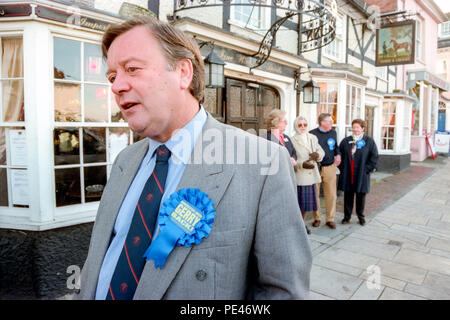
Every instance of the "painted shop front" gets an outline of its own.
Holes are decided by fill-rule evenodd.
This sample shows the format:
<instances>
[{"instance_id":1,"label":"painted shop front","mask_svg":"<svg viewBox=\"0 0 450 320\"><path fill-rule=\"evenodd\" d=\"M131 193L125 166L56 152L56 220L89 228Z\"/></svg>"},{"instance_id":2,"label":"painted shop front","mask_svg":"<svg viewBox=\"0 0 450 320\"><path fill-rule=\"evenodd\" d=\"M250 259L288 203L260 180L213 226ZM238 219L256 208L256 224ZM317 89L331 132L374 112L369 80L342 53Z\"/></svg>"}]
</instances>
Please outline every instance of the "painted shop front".
<instances>
[{"instance_id":1,"label":"painted shop front","mask_svg":"<svg viewBox=\"0 0 450 320\"><path fill-rule=\"evenodd\" d=\"M439 100L442 93L450 90L450 83L436 75L424 70L407 71L408 78L407 87L410 88L417 98L412 113L412 119L411 156L411 160L416 161L423 161L432 154L430 144L434 146L434 136L435 132L439 127Z\"/></svg>"}]
</instances>

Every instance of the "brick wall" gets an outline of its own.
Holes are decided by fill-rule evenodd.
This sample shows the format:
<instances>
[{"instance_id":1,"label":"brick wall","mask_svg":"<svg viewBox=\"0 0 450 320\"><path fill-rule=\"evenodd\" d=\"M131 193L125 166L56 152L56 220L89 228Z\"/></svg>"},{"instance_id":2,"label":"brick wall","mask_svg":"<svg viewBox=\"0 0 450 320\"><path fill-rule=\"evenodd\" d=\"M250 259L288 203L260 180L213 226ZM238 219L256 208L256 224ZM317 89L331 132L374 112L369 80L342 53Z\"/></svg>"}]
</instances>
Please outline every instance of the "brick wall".
<instances>
[{"instance_id":1,"label":"brick wall","mask_svg":"<svg viewBox=\"0 0 450 320\"><path fill-rule=\"evenodd\" d=\"M375 5L379 7L381 12L382 13L396 11L397 9L397 1L393 0L365 0L365 2L369 5Z\"/></svg>"}]
</instances>

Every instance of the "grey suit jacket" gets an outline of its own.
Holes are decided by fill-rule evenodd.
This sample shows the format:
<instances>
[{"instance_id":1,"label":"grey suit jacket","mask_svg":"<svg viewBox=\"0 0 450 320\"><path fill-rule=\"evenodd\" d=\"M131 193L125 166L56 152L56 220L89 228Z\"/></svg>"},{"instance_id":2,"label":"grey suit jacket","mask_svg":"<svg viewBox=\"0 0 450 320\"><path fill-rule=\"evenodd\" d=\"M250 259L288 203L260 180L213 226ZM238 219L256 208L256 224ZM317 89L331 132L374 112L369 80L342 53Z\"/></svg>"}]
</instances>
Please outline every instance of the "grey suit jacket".
<instances>
[{"instance_id":1,"label":"grey suit jacket","mask_svg":"<svg viewBox=\"0 0 450 320\"><path fill-rule=\"evenodd\" d=\"M297 200L295 178L287 150L278 145L230 126L219 123L210 114L201 134L195 144L190 163L186 167L178 188L198 188L209 195L215 205L216 215L211 234L199 244L192 247L175 247L162 269L156 268L152 259L145 266L134 299L305 299L309 291L309 280L312 258L309 244ZM148 144L146 139L128 147L117 157L102 197L92 234L88 256L82 271L80 292L73 299L94 299L100 270L120 206L147 150ZM264 168L275 174L265 174ZM245 144L247 152L241 149ZM255 158L255 152L261 154Z\"/></svg>"}]
</instances>

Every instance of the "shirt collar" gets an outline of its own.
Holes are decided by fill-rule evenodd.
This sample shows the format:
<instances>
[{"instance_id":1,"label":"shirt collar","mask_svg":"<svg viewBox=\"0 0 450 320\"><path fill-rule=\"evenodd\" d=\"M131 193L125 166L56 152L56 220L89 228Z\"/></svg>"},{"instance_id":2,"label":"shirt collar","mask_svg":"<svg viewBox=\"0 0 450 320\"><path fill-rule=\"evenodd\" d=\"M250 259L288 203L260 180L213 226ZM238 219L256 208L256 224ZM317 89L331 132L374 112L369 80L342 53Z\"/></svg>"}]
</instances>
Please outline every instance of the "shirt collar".
<instances>
[{"instance_id":1,"label":"shirt collar","mask_svg":"<svg viewBox=\"0 0 450 320\"><path fill-rule=\"evenodd\" d=\"M206 122L208 116L202 105L200 105L200 110L185 126L177 131L167 142L163 143L148 138L149 142L149 146L148 151L144 159L144 163L148 163L152 158L156 149L163 144L171 151L171 156L172 160L176 159L178 163L181 162L186 165L190 159L193 148L194 148L195 142L202 131L203 127Z\"/></svg>"}]
</instances>

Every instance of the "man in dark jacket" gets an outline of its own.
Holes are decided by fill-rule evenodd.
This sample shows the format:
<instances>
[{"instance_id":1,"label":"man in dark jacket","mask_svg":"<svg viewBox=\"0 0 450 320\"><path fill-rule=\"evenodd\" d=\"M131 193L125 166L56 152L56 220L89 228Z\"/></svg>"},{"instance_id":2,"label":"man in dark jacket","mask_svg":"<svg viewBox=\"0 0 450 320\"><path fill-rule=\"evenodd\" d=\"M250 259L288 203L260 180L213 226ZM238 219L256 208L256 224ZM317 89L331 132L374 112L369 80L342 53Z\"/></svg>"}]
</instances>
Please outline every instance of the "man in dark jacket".
<instances>
[{"instance_id":1,"label":"man in dark jacket","mask_svg":"<svg viewBox=\"0 0 450 320\"><path fill-rule=\"evenodd\" d=\"M336 167L341 163L341 157L339 149L337 146L337 136L336 131L332 128L333 122L331 114L327 113L321 113L318 118L319 127L310 131L310 133L316 135L321 146L325 152L325 156L320 164L320 172L322 181L323 193L325 198L326 212L326 225L335 230L336 226L334 220L336 209L337 192L336 187ZM320 184L317 184L318 210L314 213L315 219L313 223L313 227L319 227L321 220L319 194Z\"/></svg>"}]
</instances>

